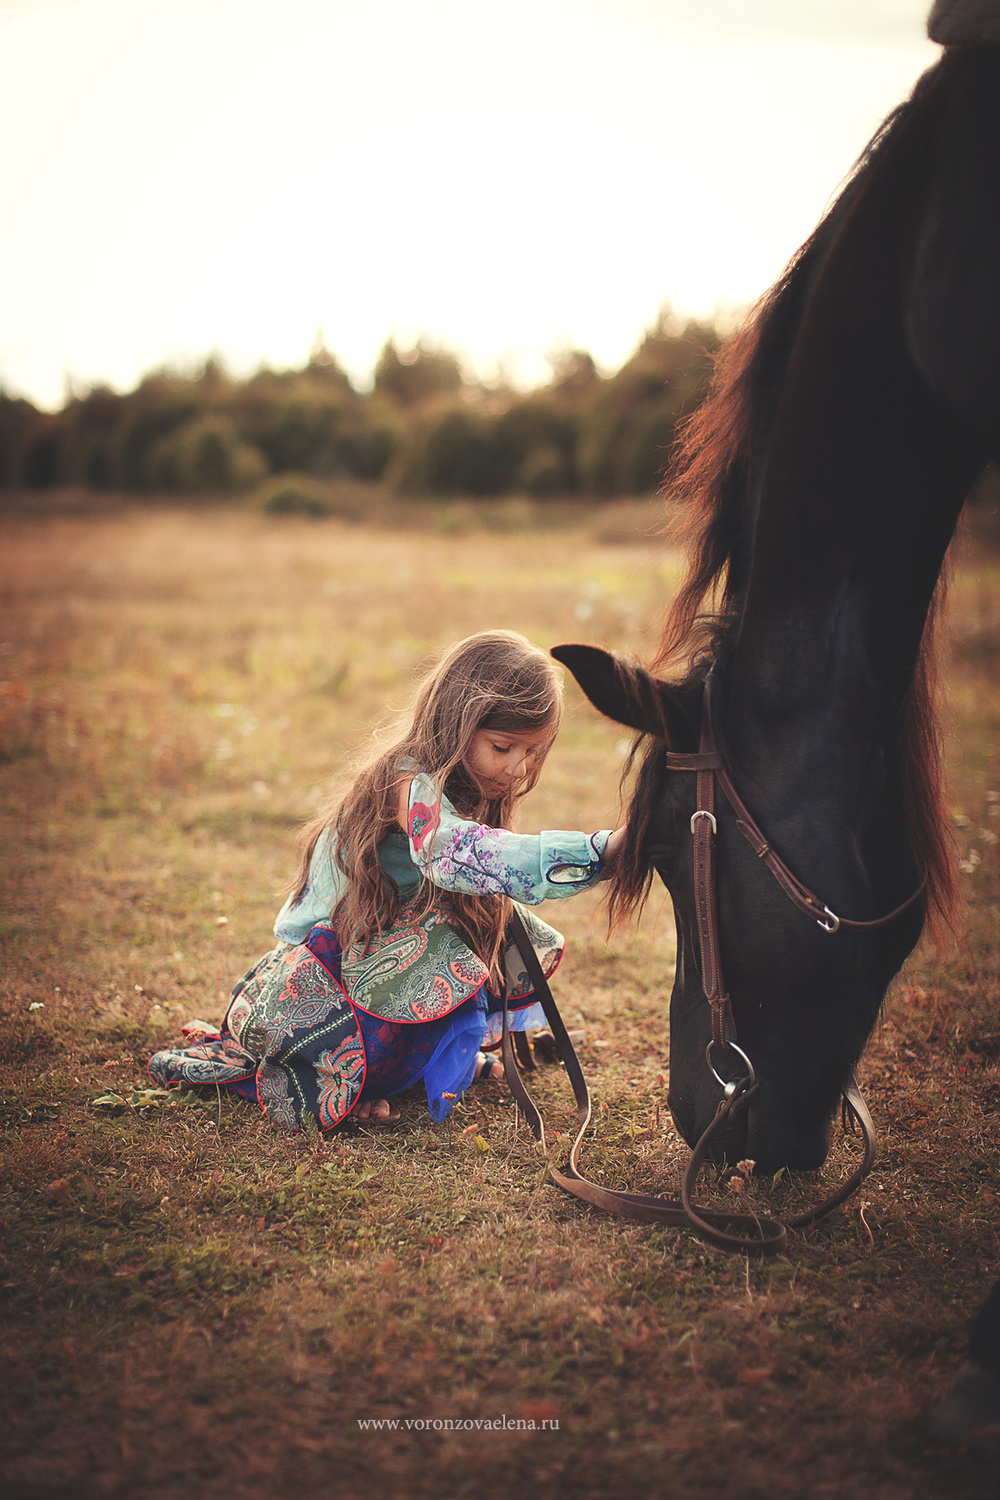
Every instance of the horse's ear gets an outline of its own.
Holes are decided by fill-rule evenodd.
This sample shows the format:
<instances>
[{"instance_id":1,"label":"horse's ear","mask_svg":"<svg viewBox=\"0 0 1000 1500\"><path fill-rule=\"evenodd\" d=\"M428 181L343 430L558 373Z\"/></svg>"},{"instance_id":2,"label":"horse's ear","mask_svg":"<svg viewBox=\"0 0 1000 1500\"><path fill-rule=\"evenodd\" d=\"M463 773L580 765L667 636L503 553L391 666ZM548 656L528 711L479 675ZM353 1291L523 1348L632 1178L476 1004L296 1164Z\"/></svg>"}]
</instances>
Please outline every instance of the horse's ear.
<instances>
[{"instance_id":1,"label":"horse's ear","mask_svg":"<svg viewBox=\"0 0 1000 1500\"><path fill-rule=\"evenodd\" d=\"M670 744L675 743L675 728L680 729L682 720L668 687L642 668L600 648L579 644L553 646L550 654L570 671L591 703L606 716L633 729L650 734Z\"/></svg>"}]
</instances>

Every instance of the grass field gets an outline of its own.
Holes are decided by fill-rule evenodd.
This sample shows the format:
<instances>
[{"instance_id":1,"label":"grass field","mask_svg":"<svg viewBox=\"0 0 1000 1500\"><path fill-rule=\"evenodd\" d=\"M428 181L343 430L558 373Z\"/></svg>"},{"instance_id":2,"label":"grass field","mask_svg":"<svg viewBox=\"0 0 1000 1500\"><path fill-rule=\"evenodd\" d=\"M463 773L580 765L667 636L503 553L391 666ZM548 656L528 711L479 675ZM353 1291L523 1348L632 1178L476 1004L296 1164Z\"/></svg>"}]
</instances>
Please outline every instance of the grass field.
<instances>
[{"instance_id":1,"label":"grass field","mask_svg":"<svg viewBox=\"0 0 1000 1500\"><path fill-rule=\"evenodd\" d=\"M442 644L484 626L516 626L543 644L578 639L647 651L679 561L635 529L638 511L532 527L533 516L495 506L484 529L453 507L406 531L361 522L269 520L232 510L141 510L0 520L0 847L3 1380L0 1462L6 1495L21 1497L505 1496L530 1487L540 1496L975 1496L996 1482L974 1456L929 1447L925 1420L961 1358L970 1314L998 1272L1000 702L996 563L960 558L952 592L949 737L956 847L969 897L968 930L950 951L921 950L895 988L862 1070L884 1152L861 1197L765 1266L714 1254L685 1232L609 1221L559 1194L502 1090L473 1090L444 1126L432 1128L418 1090L405 1097L397 1127L288 1138L234 1099L193 1102L145 1094L144 1060L191 1016L220 1020L231 984L264 949L294 858L294 831ZM674 1193L683 1150L666 1113L666 1003L674 951L668 902L656 892L637 933L605 946L600 898L592 893L543 913L570 936L556 991L566 1019L587 1032L582 1054L598 1107L587 1162L610 1185ZM610 826L626 741L571 690L568 723L521 821L526 828ZM558 1071L547 1069L536 1090L557 1131L573 1114ZM808 1181L744 1188L778 1210L817 1187ZM421 1426L507 1419L507 1430ZM823 1180L851 1157L842 1145Z\"/></svg>"}]
</instances>

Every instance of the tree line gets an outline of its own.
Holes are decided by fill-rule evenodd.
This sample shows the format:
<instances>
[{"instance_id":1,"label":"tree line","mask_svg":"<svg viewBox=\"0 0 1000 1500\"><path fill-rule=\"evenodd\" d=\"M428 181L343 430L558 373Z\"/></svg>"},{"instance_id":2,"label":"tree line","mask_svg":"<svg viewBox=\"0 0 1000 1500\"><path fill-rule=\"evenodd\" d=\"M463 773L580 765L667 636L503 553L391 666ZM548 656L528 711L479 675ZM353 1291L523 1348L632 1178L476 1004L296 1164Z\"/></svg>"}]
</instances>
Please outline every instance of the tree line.
<instances>
[{"instance_id":1,"label":"tree line","mask_svg":"<svg viewBox=\"0 0 1000 1500\"><path fill-rule=\"evenodd\" d=\"M320 342L302 369L278 372L264 367L246 380L233 379L214 357L193 375L165 369L146 375L131 392L120 394L101 384L69 396L61 410L51 414L0 390L0 486L25 490L70 485L146 495L211 495L251 491L270 476L294 472L321 480L347 477L384 483L403 496L527 494L536 497L637 494L653 491L673 443L677 422L701 400L719 338L714 325L678 322L663 313L617 372L602 376L588 352L573 351L554 361L551 382L527 393L467 380L454 354L422 343L402 351L390 339L381 352L370 393L356 390L334 357Z\"/></svg>"}]
</instances>

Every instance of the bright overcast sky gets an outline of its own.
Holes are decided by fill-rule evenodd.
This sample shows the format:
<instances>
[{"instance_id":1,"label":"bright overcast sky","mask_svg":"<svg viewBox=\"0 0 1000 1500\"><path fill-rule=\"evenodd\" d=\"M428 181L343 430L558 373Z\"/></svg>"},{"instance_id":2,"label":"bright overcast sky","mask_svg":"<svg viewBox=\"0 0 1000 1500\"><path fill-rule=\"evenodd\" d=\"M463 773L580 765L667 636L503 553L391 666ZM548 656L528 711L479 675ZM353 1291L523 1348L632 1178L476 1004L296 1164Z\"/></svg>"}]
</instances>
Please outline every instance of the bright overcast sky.
<instances>
[{"instance_id":1,"label":"bright overcast sky","mask_svg":"<svg viewBox=\"0 0 1000 1500\"><path fill-rule=\"evenodd\" d=\"M6 212L0 254L0 384L46 405L61 405L67 376L129 388L144 371L167 362L188 366L215 349L237 371L302 364L318 329L354 378L364 383L388 334L407 344L422 334L459 352L471 370L532 383L546 376L545 354L570 345L589 349L607 369L621 364L664 303L697 316L747 303L776 278L878 123L940 53L924 36L924 0L0 0L0 197Z\"/></svg>"}]
</instances>

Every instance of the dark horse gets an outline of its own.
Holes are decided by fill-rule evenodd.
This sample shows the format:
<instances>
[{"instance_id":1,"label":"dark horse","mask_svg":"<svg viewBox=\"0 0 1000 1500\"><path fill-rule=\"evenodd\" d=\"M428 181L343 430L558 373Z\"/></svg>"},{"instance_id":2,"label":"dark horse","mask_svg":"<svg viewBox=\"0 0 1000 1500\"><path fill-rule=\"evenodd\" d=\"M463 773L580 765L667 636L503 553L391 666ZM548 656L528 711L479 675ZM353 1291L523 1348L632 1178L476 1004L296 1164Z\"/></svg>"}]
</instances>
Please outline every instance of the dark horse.
<instances>
[{"instance_id":1,"label":"dark horse","mask_svg":"<svg viewBox=\"0 0 1000 1500\"><path fill-rule=\"evenodd\" d=\"M721 1088L706 1065L710 1013L702 989L688 826L695 804L694 775L666 767L664 750L696 751L706 679L711 679L715 735L731 777L758 826L787 865L837 916L865 923L906 907L881 926L832 932L794 906L737 829L731 806L719 798L716 858L722 958L738 1040L756 1070L759 1092L719 1146L729 1159L754 1158L764 1170L819 1167L827 1153L831 1116L876 1020L888 985L917 941L926 916L948 919L953 897L953 855L947 842L930 674L933 603L942 562L968 490L989 459L1000 459L1000 47L950 47L878 133L836 202L723 358L708 398L689 423L672 486L695 516L693 561L670 615L653 673L584 645L556 649L600 711L641 732L638 776L615 903L624 912L645 898L653 866L671 892L678 927L678 964L671 1002L670 1106L681 1133L692 1144L715 1115ZM994 1293L973 1337L978 1362L1000 1374L1000 1300Z\"/></svg>"}]
</instances>

